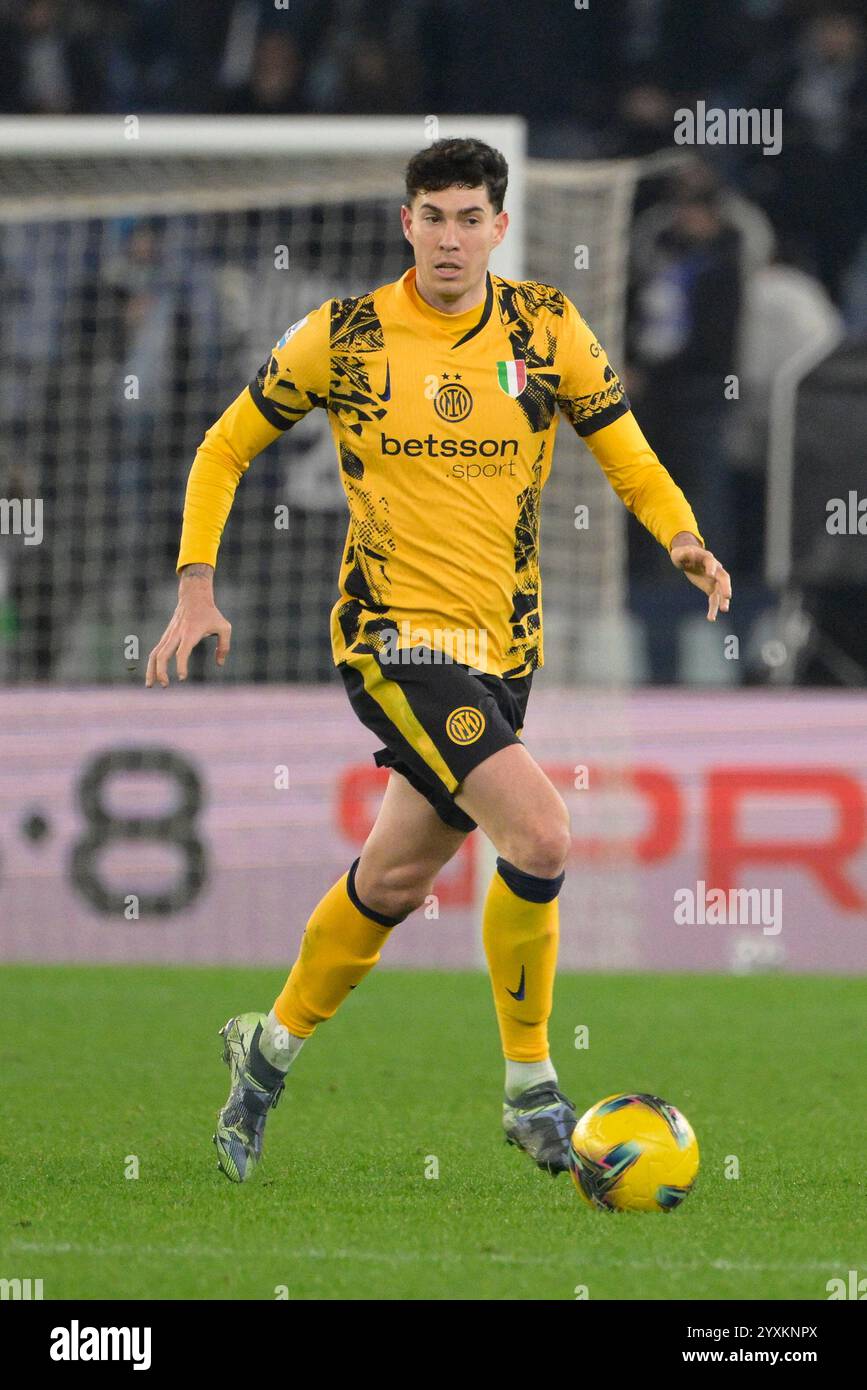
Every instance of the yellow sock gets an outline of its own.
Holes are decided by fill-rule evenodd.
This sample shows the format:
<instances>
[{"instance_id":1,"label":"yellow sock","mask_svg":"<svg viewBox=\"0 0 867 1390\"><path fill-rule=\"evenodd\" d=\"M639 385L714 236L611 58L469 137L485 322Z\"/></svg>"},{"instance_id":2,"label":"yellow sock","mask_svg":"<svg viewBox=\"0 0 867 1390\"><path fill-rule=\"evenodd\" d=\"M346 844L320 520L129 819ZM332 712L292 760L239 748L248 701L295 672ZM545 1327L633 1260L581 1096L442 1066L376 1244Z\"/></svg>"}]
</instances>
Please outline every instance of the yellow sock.
<instances>
[{"instance_id":1,"label":"yellow sock","mask_svg":"<svg viewBox=\"0 0 867 1390\"><path fill-rule=\"evenodd\" d=\"M564 875L548 880L525 874L498 858L498 870L493 876L486 898L483 916L483 938L504 1055L508 1061L543 1062L549 1055L547 1023L551 1013L559 934L559 914L557 897ZM521 895L525 891L535 895L532 899ZM536 900L547 894L548 900Z\"/></svg>"},{"instance_id":2,"label":"yellow sock","mask_svg":"<svg viewBox=\"0 0 867 1390\"><path fill-rule=\"evenodd\" d=\"M380 958L381 949L397 919L389 919L366 908L359 901L353 885L357 859L349 871L328 891L312 913L305 929L298 957L274 1006L275 1013L281 1024L297 1037L309 1037L318 1023L332 1016L354 986L360 982Z\"/></svg>"}]
</instances>

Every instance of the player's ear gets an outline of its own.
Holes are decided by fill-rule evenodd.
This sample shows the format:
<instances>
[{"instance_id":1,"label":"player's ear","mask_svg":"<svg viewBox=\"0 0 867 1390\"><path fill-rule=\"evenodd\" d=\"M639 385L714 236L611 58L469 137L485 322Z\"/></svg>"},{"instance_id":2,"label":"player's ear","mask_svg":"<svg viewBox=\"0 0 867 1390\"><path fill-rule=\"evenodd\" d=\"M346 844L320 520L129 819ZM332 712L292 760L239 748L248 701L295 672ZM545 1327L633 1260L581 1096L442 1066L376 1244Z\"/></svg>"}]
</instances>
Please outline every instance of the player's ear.
<instances>
[{"instance_id":1,"label":"player's ear","mask_svg":"<svg viewBox=\"0 0 867 1390\"><path fill-rule=\"evenodd\" d=\"M413 240L411 231L412 215L411 208L404 204L401 207L400 211L402 227L405 238L412 244Z\"/></svg>"},{"instance_id":2,"label":"player's ear","mask_svg":"<svg viewBox=\"0 0 867 1390\"><path fill-rule=\"evenodd\" d=\"M493 245L499 245L502 241L505 235L509 225L509 214L504 209L496 215L493 226L494 232L494 238Z\"/></svg>"}]
</instances>

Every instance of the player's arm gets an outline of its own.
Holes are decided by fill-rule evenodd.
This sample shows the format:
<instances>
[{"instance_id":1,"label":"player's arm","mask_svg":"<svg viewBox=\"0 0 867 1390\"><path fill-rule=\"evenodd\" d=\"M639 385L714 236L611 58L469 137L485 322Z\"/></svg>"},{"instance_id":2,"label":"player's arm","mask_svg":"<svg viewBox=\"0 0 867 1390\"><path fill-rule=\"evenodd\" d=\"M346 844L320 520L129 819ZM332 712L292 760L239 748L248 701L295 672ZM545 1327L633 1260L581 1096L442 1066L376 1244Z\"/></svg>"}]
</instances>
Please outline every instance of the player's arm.
<instances>
[{"instance_id":1,"label":"player's arm","mask_svg":"<svg viewBox=\"0 0 867 1390\"><path fill-rule=\"evenodd\" d=\"M215 604L213 585L218 549L239 481L253 458L316 406L326 404L329 374L329 342L330 300L285 334L255 377L206 434L193 462L187 482L177 569L179 576L178 604L169 625L149 657L145 685L169 685L169 663L174 656L179 680L187 678L189 653L206 636L217 635L216 664L222 667L230 649L231 627Z\"/></svg>"},{"instance_id":2,"label":"player's arm","mask_svg":"<svg viewBox=\"0 0 867 1390\"><path fill-rule=\"evenodd\" d=\"M587 444L614 490L627 507L669 553L673 564L708 596L708 619L714 621L719 611L728 612L731 596L731 579L721 564L706 548L689 502L649 445L631 411L623 387L597 340L572 303L566 300L565 324L557 357L561 353L559 405L563 413Z\"/></svg>"},{"instance_id":3,"label":"player's arm","mask_svg":"<svg viewBox=\"0 0 867 1390\"><path fill-rule=\"evenodd\" d=\"M614 489L634 515L668 551L674 565L708 596L708 619L714 621L719 611L728 612L732 593L730 576L713 554L705 546L692 510L684 495L648 444L632 412L628 411L614 422L586 436L585 441Z\"/></svg>"}]
</instances>

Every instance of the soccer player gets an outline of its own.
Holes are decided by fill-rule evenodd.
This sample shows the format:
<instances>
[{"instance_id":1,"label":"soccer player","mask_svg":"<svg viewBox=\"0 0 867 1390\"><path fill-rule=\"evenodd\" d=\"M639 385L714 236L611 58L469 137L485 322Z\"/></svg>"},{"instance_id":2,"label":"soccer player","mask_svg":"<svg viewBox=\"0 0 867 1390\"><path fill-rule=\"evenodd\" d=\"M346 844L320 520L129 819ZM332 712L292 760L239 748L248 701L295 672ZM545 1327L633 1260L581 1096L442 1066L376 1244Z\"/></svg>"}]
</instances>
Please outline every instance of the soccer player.
<instances>
[{"instance_id":1,"label":"soccer player","mask_svg":"<svg viewBox=\"0 0 867 1390\"><path fill-rule=\"evenodd\" d=\"M218 548L236 487L250 460L315 407L327 410L350 517L331 622L332 654L357 717L383 741L374 762L391 770L376 822L357 859L311 911L296 961L270 1013L240 1012L221 1029L232 1081L214 1136L220 1168L234 1182L248 1179L261 1157L265 1121L303 1044L376 964L392 930L429 895L437 875L478 825L489 836L499 856L483 908L483 936L505 1062L505 1136L551 1174L565 1170L576 1109L559 1086L547 1043L558 945L558 899L570 846L569 816L563 800L520 740L533 674L544 658L539 566L540 498L550 469L559 410L587 443L619 497L668 551L675 566L708 596L708 619L730 607L730 577L704 544L690 506L643 436L605 352L566 295L544 283L508 281L488 272L489 255L507 233L507 164L500 153L475 139L446 139L419 152L408 162L402 224L416 263L399 280L356 297L329 300L287 329L252 382L207 432L189 475L178 564L179 598L174 617L149 657L146 684L168 686L170 659L185 680L190 652L205 636L216 635L218 667L229 654L230 625L215 605L213 580Z\"/></svg>"}]
</instances>

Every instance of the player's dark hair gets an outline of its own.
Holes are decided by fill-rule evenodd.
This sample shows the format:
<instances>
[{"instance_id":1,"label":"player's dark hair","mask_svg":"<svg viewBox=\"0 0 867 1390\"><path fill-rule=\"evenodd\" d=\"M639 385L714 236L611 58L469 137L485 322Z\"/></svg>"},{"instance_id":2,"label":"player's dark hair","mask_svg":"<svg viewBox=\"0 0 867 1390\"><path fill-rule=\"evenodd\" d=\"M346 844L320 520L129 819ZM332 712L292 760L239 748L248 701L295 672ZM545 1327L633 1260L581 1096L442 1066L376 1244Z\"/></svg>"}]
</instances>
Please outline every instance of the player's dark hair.
<instances>
[{"instance_id":1,"label":"player's dark hair","mask_svg":"<svg viewBox=\"0 0 867 1390\"><path fill-rule=\"evenodd\" d=\"M484 185L495 214L502 210L508 179L508 165L502 153L481 141L471 138L446 138L438 140L411 157L406 169L406 186L407 204L411 206L414 198L420 191L435 192L460 184L470 187Z\"/></svg>"}]
</instances>

